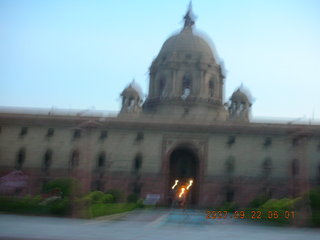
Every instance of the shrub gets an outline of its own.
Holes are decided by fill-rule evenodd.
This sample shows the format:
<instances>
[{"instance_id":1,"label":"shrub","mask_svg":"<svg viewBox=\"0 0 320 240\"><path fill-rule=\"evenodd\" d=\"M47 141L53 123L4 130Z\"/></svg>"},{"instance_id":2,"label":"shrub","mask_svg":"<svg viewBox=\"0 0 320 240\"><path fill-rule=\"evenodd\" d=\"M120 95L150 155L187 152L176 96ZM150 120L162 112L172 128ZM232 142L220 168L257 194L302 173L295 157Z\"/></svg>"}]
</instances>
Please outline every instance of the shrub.
<instances>
[{"instance_id":1,"label":"shrub","mask_svg":"<svg viewBox=\"0 0 320 240\"><path fill-rule=\"evenodd\" d=\"M275 199L271 199L264 203L261 207L263 209L270 210L274 210L274 211L278 210L285 211L289 210L293 210L294 208L295 203L301 199L301 198L292 199L284 198L282 199L278 199L280 200Z\"/></svg>"},{"instance_id":2,"label":"shrub","mask_svg":"<svg viewBox=\"0 0 320 240\"><path fill-rule=\"evenodd\" d=\"M64 197L68 197L72 195L76 189L78 185L77 181L75 179L71 178L59 178L48 182L49 183L44 184L43 188L43 192L47 193L58 190L61 192L63 198Z\"/></svg>"},{"instance_id":3,"label":"shrub","mask_svg":"<svg viewBox=\"0 0 320 240\"><path fill-rule=\"evenodd\" d=\"M320 226L320 187L312 189L309 192L309 196L310 204L312 215L312 223L316 226Z\"/></svg>"},{"instance_id":4,"label":"shrub","mask_svg":"<svg viewBox=\"0 0 320 240\"><path fill-rule=\"evenodd\" d=\"M271 198L269 198L265 196L259 196L257 197L250 202L249 206L253 208L256 208L261 206L269 200Z\"/></svg>"},{"instance_id":5,"label":"shrub","mask_svg":"<svg viewBox=\"0 0 320 240\"><path fill-rule=\"evenodd\" d=\"M100 191L94 191L92 192L87 195L90 200L91 198L91 202L94 203L101 203L102 201L102 199L104 195L104 193Z\"/></svg>"},{"instance_id":6,"label":"shrub","mask_svg":"<svg viewBox=\"0 0 320 240\"><path fill-rule=\"evenodd\" d=\"M21 198L15 197L1 197L0 200L0 211L23 214L46 214L48 213L48 209L44 206L39 205L41 198L38 196L34 197L28 196L26 196Z\"/></svg>"},{"instance_id":7,"label":"shrub","mask_svg":"<svg viewBox=\"0 0 320 240\"><path fill-rule=\"evenodd\" d=\"M102 198L102 202L105 203L113 203L114 202L114 198L112 194L104 194L104 196Z\"/></svg>"},{"instance_id":8,"label":"shrub","mask_svg":"<svg viewBox=\"0 0 320 240\"><path fill-rule=\"evenodd\" d=\"M141 198L139 200L138 198L137 204L137 208L143 208L146 206L142 203L145 201Z\"/></svg>"},{"instance_id":9,"label":"shrub","mask_svg":"<svg viewBox=\"0 0 320 240\"><path fill-rule=\"evenodd\" d=\"M125 195L123 191L118 189L108 189L110 190L106 191L107 194L111 194L113 196L115 204L116 203L122 202L124 201L124 197Z\"/></svg>"},{"instance_id":10,"label":"shrub","mask_svg":"<svg viewBox=\"0 0 320 240\"><path fill-rule=\"evenodd\" d=\"M264 203L258 210L259 210L265 215L264 219L270 221L283 224L284 223L289 223L293 220L292 218L288 218L288 219L283 216L286 211L290 211L294 210L296 205L301 201L301 197L294 199L283 198L281 199L271 199ZM273 217L273 215L270 216L272 217L268 217L269 212L274 213L274 212L278 212L281 217Z\"/></svg>"},{"instance_id":11,"label":"shrub","mask_svg":"<svg viewBox=\"0 0 320 240\"><path fill-rule=\"evenodd\" d=\"M67 215L69 213L71 205L70 206L70 201L67 199L62 199L54 201L48 205L49 211L51 214L56 215L62 216L63 215Z\"/></svg>"},{"instance_id":12,"label":"shrub","mask_svg":"<svg viewBox=\"0 0 320 240\"><path fill-rule=\"evenodd\" d=\"M134 193L133 193L129 195L128 194L127 201L129 203L136 203L139 199L139 195Z\"/></svg>"}]
</instances>

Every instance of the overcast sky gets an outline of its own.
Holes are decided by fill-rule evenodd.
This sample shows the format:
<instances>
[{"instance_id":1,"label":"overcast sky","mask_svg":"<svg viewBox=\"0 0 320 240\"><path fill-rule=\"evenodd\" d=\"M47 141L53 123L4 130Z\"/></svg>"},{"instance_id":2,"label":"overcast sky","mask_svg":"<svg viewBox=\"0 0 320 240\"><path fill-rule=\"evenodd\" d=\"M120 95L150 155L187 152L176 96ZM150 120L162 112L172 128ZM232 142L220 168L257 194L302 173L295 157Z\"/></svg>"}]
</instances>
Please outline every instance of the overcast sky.
<instances>
[{"instance_id":1,"label":"overcast sky","mask_svg":"<svg viewBox=\"0 0 320 240\"><path fill-rule=\"evenodd\" d=\"M44 1L0 0L0 79L1 83L0 106L88 109L119 111L120 104L120 92L135 78L146 95L148 88L148 68L167 38L182 28L182 19L186 11L189 1L174 1L170 0L152 1L143 0L127 1L93 1L70 1L66 0ZM293 118L320 118L320 0L193 0L193 12L197 16L195 28L206 33L211 39L220 57L224 61L227 74L225 85L225 102L241 83L249 89L254 99L252 114L256 117L263 116Z\"/></svg>"}]
</instances>

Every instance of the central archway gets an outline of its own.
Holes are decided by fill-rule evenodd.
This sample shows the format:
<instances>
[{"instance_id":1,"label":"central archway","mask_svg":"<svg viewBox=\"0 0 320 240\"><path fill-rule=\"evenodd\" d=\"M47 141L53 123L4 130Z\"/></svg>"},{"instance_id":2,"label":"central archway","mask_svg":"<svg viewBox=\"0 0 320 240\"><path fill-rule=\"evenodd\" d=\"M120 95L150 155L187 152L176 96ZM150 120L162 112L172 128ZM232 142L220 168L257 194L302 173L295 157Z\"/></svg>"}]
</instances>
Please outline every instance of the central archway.
<instances>
[{"instance_id":1,"label":"central archway","mask_svg":"<svg viewBox=\"0 0 320 240\"><path fill-rule=\"evenodd\" d=\"M196 206L198 202L198 168L199 170L198 158L194 151L188 148L184 147L178 147L171 153L169 161L169 184L168 189L169 195L173 195L171 188L175 181L175 179L179 179L179 182L182 183L187 182L191 177L194 181L194 182L188 194L191 196L189 196L188 205L192 207ZM173 199L171 198L168 203L171 204Z\"/></svg>"}]
</instances>

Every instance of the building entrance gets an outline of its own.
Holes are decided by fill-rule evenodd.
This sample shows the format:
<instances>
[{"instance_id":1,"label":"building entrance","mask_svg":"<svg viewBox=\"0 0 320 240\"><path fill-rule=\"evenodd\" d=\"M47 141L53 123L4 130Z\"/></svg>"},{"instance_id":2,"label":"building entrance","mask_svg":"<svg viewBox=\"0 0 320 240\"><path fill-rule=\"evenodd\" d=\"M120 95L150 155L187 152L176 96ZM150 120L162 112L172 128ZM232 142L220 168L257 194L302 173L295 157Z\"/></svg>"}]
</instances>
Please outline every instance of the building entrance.
<instances>
[{"instance_id":1,"label":"building entrance","mask_svg":"<svg viewBox=\"0 0 320 240\"><path fill-rule=\"evenodd\" d=\"M198 160L196 154L191 150L187 148L178 148L172 152L170 156L169 173L169 184L168 188L169 192L169 204L173 204L174 200L179 200L179 196L183 190L180 188L185 188L184 192L181 196L181 199L185 193L185 199L187 207L193 207L197 205L198 197L198 185L197 181L198 165Z\"/></svg>"}]
</instances>

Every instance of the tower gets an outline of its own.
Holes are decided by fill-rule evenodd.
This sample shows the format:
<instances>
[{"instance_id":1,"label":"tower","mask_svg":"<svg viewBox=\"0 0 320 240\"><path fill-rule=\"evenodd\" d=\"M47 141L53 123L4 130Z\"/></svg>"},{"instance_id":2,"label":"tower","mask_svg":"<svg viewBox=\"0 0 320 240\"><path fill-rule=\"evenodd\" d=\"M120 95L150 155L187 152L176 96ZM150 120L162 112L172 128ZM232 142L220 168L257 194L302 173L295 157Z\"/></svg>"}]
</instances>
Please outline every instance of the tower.
<instances>
[{"instance_id":1,"label":"tower","mask_svg":"<svg viewBox=\"0 0 320 240\"><path fill-rule=\"evenodd\" d=\"M132 82L129 86L125 88L121 94L122 100L122 105L121 109L120 114L124 113L128 113L132 114L133 113L137 113L141 112L141 106L142 100L140 94L134 81L132 81Z\"/></svg>"},{"instance_id":2,"label":"tower","mask_svg":"<svg viewBox=\"0 0 320 240\"><path fill-rule=\"evenodd\" d=\"M184 25L182 29L179 33L168 38L164 43L159 53L150 66L149 79L149 93L147 98L143 105L143 112L147 114L168 115L173 118L207 119L211 121L216 120L225 121L227 118L227 112L223 105L224 78L225 78L221 65L218 58L209 43L206 37L199 33L194 28L194 19L191 7L190 5L184 19Z\"/></svg>"},{"instance_id":3,"label":"tower","mask_svg":"<svg viewBox=\"0 0 320 240\"><path fill-rule=\"evenodd\" d=\"M229 120L245 121L249 121L249 117L252 104L247 95L242 91L241 91L239 87L232 95L230 99L231 102L229 108Z\"/></svg>"}]
</instances>

